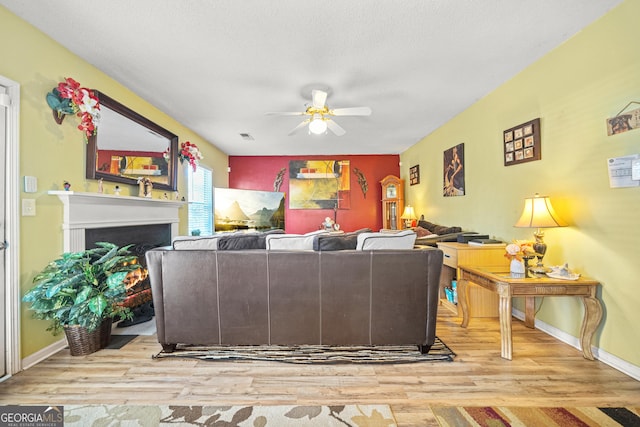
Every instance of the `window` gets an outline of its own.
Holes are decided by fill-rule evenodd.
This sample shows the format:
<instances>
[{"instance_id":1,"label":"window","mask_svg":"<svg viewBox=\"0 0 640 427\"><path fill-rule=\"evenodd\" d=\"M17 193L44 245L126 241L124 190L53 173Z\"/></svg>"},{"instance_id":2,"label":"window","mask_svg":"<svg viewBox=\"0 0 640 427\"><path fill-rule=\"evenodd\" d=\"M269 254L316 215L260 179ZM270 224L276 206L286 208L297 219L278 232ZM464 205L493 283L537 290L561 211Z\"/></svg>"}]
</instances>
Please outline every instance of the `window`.
<instances>
[{"instance_id":1,"label":"window","mask_svg":"<svg viewBox=\"0 0 640 427\"><path fill-rule=\"evenodd\" d=\"M188 174L188 225L190 234L197 234L196 229L200 231L200 235L213 235L213 198L212 171L199 165L195 172L189 167Z\"/></svg>"}]
</instances>

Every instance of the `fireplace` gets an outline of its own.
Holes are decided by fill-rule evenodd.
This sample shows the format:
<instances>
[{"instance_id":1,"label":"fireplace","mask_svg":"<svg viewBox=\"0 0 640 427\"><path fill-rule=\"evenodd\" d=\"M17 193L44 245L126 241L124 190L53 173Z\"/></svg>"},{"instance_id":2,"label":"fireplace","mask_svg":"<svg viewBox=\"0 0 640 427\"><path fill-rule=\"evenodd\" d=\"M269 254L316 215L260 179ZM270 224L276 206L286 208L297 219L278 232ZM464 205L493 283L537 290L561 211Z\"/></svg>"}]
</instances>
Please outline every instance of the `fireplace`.
<instances>
[{"instance_id":1,"label":"fireplace","mask_svg":"<svg viewBox=\"0 0 640 427\"><path fill-rule=\"evenodd\" d=\"M64 207L62 228L64 236L64 252L75 252L94 247L96 242L105 241L121 246L132 244L131 252L138 257L143 270L147 265L143 254L151 248L168 245L178 233L179 217L179 209L186 204L185 202L92 193L79 193L71 191L50 191L49 194L57 196L62 202ZM134 284L132 280L125 304L134 309L134 315L143 316L134 321L138 323L143 318L153 315L151 304L151 290L147 279ZM144 271L140 274L145 277Z\"/></svg>"}]
</instances>

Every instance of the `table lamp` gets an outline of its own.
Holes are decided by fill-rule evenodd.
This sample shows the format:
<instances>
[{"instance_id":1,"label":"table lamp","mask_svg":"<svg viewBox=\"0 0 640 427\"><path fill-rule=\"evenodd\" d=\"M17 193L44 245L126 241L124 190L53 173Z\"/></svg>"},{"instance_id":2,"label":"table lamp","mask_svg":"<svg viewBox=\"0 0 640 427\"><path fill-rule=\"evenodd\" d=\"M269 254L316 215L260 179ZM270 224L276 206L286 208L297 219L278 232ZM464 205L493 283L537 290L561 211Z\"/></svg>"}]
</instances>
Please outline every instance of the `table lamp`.
<instances>
[{"instance_id":1,"label":"table lamp","mask_svg":"<svg viewBox=\"0 0 640 427\"><path fill-rule=\"evenodd\" d=\"M408 204L405 208L403 213L400 218L405 220L405 228L410 228L413 220L417 220L417 216L416 215L413 207L409 205Z\"/></svg>"},{"instance_id":2,"label":"table lamp","mask_svg":"<svg viewBox=\"0 0 640 427\"><path fill-rule=\"evenodd\" d=\"M537 192L534 197L525 199L525 205L521 217L514 226L517 227L538 228L534 234L535 240L533 248L536 253L538 261L536 266L530 269L533 273L537 273L541 274L547 272L543 265L542 260L547 250L547 246L543 239L544 235L542 228L560 227L566 225L557 215L554 210L548 197L546 196L540 196Z\"/></svg>"}]
</instances>

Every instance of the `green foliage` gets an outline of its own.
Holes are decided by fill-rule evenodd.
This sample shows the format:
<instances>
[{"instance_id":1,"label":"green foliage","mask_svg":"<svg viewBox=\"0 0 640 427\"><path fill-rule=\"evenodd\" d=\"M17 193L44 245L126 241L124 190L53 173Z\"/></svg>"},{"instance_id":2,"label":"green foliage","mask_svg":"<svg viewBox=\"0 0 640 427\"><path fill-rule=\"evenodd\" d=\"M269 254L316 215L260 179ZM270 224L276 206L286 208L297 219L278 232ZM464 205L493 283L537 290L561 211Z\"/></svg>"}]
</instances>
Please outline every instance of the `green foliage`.
<instances>
[{"instance_id":1,"label":"green foliage","mask_svg":"<svg viewBox=\"0 0 640 427\"><path fill-rule=\"evenodd\" d=\"M59 114L75 114L77 111L74 106L71 99L67 98L61 98L60 93L56 87L51 92L46 95L46 100L50 108L54 110L59 112Z\"/></svg>"},{"instance_id":2,"label":"green foliage","mask_svg":"<svg viewBox=\"0 0 640 427\"><path fill-rule=\"evenodd\" d=\"M115 317L119 320L132 317L130 309L119 305L126 297L125 279L128 273L139 268L136 256L130 254L128 245L120 249L112 243L98 242L96 248L79 252L65 253L59 258L48 264L34 279L34 286L23 296L23 302L30 303L30 309L34 311L34 318L52 321L49 329L55 334L59 333L65 325L80 325L91 331L96 329L106 318Z\"/></svg>"}]
</instances>

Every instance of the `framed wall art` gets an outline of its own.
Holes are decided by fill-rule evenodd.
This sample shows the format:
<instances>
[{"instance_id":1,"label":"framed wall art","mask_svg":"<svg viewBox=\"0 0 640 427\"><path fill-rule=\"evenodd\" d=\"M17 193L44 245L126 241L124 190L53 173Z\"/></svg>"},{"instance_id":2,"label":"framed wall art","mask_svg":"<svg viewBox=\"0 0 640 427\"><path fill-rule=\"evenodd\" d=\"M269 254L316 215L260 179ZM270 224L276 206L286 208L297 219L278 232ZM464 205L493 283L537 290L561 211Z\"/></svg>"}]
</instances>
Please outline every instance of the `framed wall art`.
<instances>
[{"instance_id":1,"label":"framed wall art","mask_svg":"<svg viewBox=\"0 0 640 427\"><path fill-rule=\"evenodd\" d=\"M419 168L419 164L414 166L410 167L409 172L410 185L414 185L419 184L420 180Z\"/></svg>"},{"instance_id":2,"label":"framed wall art","mask_svg":"<svg viewBox=\"0 0 640 427\"><path fill-rule=\"evenodd\" d=\"M350 160L290 160L289 165L289 209L350 209Z\"/></svg>"},{"instance_id":3,"label":"framed wall art","mask_svg":"<svg viewBox=\"0 0 640 427\"><path fill-rule=\"evenodd\" d=\"M541 154L540 119L538 118L511 128L504 131L502 141L504 153L504 166L508 166L541 159Z\"/></svg>"},{"instance_id":4,"label":"framed wall art","mask_svg":"<svg viewBox=\"0 0 640 427\"><path fill-rule=\"evenodd\" d=\"M448 197L465 195L464 153L464 143L461 143L444 151L443 168L443 196Z\"/></svg>"}]
</instances>

